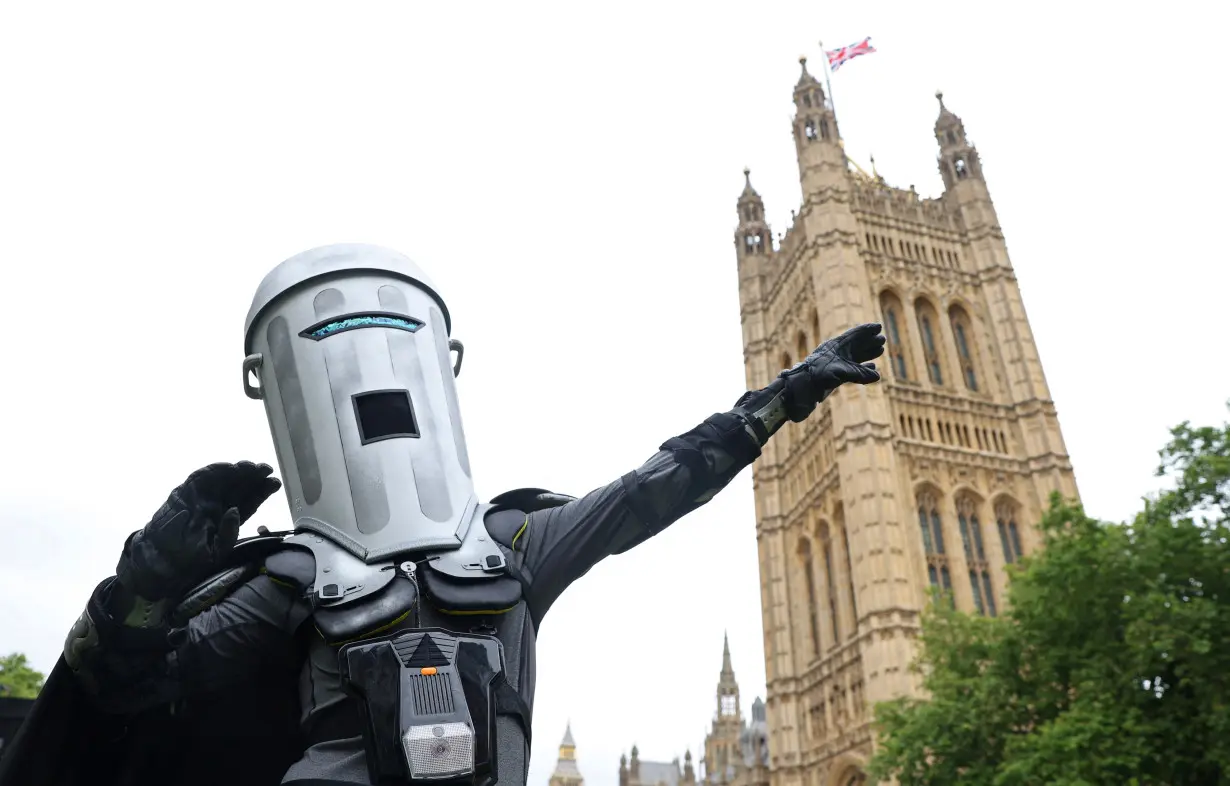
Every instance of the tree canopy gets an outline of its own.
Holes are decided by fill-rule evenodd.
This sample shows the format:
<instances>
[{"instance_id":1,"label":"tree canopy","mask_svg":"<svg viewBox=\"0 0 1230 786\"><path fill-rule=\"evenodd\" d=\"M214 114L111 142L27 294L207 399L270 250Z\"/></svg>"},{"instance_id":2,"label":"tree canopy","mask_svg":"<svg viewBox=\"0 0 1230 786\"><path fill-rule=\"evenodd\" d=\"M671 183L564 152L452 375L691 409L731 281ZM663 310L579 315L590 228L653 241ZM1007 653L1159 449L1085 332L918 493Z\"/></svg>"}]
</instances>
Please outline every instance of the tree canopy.
<instances>
[{"instance_id":1,"label":"tree canopy","mask_svg":"<svg viewBox=\"0 0 1230 786\"><path fill-rule=\"evenodd\" d=\"M0 698L36 698L44 683L44 675L29 666L25 655L20 653L13 653L6 656L0 656Z\"/></svg>"},{"instance_id":2,"label":"tree canopy","mask_svg":"<svg viewBox=\"0 0 1230 786\"><path fill-rule=\"evenodd\" d=\"M1172 487L1144 501L1143 510L1128 524L1105 523L1087 516L1080 506L1054 496L1042 523L1045 547L1010 570L1007 611L994 619L957 613L946 603L932 603L923 617L917 664L927 698L884 702L875 709L882 743L870 766L874 778L896 777L902 786L992 786L1211 785L1230 781L1230 425L1197 428L1185 423L1173 429L1158 471Z\"/></svg>"}]
</instances>

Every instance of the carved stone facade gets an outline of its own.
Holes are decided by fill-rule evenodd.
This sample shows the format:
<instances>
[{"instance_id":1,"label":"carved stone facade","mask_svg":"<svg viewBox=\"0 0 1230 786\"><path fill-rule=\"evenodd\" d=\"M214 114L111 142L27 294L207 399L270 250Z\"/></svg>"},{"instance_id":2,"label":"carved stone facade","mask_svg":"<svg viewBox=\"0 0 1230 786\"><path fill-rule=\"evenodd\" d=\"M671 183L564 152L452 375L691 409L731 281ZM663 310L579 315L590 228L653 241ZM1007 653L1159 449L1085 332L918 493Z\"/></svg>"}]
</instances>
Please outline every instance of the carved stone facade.
<instances>
[{"instance_id":1,"label":"carved stone facade","mask_svg":"<svg viewBox=\"0 0 1230 786\"><path fill-rule=\"evenodd\" d=\"M661 762L642 760L639 756L639 748L633 744L630 760L625 754L620 757L619 782L620 786L696 786L696 779L690 751L686 753L682 769L678 758L668 762Z\"/></svg>"},{"instance_id":2,"label":"carved stone facade","mask_svg":"<svg viewBox=\"0 0 1230 786\"><path fill-rule=\"evenodd\" d=\"M920 690L910 670L919 618L933 586L949 591L958 608L992 615L1003 608L1004 566L1039 545L1036 527L1052 490L1076 499L1078 488L977 151L966 136L962 121L942 103L935 130L945 191L939 199L921 199L915 190L890 187L883 178L852 170L842 146L832 106L804 63L794 94L794 130L804 203L776 246L750 178L738 201L736 244L747 385L759 389L827 338L862 322L881 321L888 339L881 384L844 387L802 424L786 424L754 466L773 786L848 786L860 783L874 744L870 722L874 703Z\"/></svg>"}]
</instances>

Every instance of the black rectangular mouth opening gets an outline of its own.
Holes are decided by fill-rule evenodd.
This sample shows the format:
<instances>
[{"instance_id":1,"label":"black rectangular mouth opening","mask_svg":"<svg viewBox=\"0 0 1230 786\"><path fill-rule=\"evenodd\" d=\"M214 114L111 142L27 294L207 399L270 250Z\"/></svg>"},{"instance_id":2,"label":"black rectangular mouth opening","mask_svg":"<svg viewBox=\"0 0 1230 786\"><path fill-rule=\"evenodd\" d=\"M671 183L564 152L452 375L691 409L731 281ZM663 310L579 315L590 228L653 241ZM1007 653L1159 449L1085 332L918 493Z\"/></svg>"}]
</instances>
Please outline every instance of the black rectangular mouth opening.
<instances>
[{"instance_id":1,"label":"black rectangular mouth opening","mask_svg":"<svg viewBox=\"0 0 1230 786\"><path fill-rule=\"evenodd\" d=\"M419 433L410 396L407 390L381 390L356 394L352 397L361 441L364 445L383 440L397 438L419 438Z\"/></svg>"}]
</instances>

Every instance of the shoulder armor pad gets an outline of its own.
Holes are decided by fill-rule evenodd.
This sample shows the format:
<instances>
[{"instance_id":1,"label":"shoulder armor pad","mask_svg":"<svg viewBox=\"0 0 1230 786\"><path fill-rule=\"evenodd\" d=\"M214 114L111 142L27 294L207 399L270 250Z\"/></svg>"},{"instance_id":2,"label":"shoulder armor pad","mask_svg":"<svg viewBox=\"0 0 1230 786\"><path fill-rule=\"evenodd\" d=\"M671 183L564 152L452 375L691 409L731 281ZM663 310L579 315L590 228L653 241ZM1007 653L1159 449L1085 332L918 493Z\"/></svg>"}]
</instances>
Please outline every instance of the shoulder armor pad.
<instances>
[{"instance_id":1,"label":"shoulder armor pad","mask_svg":"<svg viewBox=\"0 0 1230 786\"><path fill-rule=\"evenodd\" d=\"M265 558L262 571L276 582L289 585L299 590L305 590L314 584L316 576L316 562L314 554L309 550L295 544L286 544L286 546L270 554Z\"/></svg>"},{"instance_id":2,"label":"shoulder armor pad","mask_svg":"<svg viewBox=\"0 0 1230 786\"><path fill-rule=\"evenodd\" d=\"M280 556L299 549L293 549L284 544L282 534L264 534L238 541L217 572L196 586L180 599L171 614L171 622L175 627L186 625L188 620L216 604L240 586L262 572L269 573L274 580L295 585L302 571L293 570L306 557L308 567L306 587L312 583L314 564L310 553L290 555L286 559ZM280 565L278 572L269 571L267 567L270 562ZM290 565L286 570L287 578L281 577L283 563Z\"/></svg>"},{"instance_id":3,"label":"shoulder armor pad","mask_svg":"<svg viewBox=\"0 0 1230 786\"><path fill-rule=\"evenodd\" d=\"M493 498L490 503L496 509L512 509L521 511L527 514L542 510L561 506L576 499L572 496L561 494L538 488L522 488L505 492Z\"/></svg>"},{"instance_id":4,"label":"shoulder armor pad","mask_svg":"<svg viewBox=\"0 0 1230 786\"><path fill-rule=\"evenodd\" d=\"M199 584L181 599L170 614L170 622L173 627L181 627L188 624L189 620L220 602L237 588L258 574L257 565L249 563L235 566L214 575Z\"/></svg>"},{"instance_id":5,"label":"shoulder armor pad","mask_svg":"<svg viewBox=\"0 0 1230 786\"><path fill-rule=\"evenodd\" d=\"M492 508L487 514L484 520L484 526L491 537L498 543L511 550L516 551L517 542L528 524L528 514L521 510L514 508Z\"/></svg>"}]
</instances>

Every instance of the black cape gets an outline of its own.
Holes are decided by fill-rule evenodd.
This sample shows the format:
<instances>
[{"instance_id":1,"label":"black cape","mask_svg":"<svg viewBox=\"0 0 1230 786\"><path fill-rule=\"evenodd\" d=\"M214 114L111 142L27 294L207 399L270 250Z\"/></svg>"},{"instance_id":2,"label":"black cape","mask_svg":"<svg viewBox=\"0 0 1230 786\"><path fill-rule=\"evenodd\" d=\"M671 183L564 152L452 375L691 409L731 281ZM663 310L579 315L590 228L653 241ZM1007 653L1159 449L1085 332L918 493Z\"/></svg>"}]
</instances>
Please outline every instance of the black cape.
<instances>
[{"instance_id":1,"label":"black cape","mask_svg":"<svg viewBox=\"0 0 1230 786\"><path fill-rule=\"evenodd\" d=\"M306 747L300 735L297 674L283 671L257 673L240 685L133 716L118 717L101 712L60 657L18 732L0 754L0 786L276 786ZM279 546L280 536L252 538L237 544L233 564L251 563Z\"/></svg>"},{"instance_id":2,"label":"black cape","mask_svg":"<svg viewBox=\"0 0 1230 786\"><path fill-rule=\"evenodd\" d=\"M242 685L177 707L175 714L163 707L123 721L98 711L61 658L54 667L22 727L0 755L0 786L276 786L303 749L298 727L298 701L296 681L285 674L266 674Z\"/></svg>"}]
</instances>

